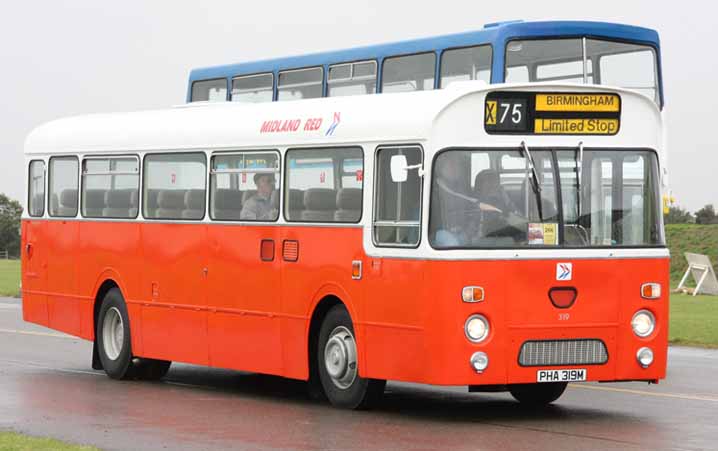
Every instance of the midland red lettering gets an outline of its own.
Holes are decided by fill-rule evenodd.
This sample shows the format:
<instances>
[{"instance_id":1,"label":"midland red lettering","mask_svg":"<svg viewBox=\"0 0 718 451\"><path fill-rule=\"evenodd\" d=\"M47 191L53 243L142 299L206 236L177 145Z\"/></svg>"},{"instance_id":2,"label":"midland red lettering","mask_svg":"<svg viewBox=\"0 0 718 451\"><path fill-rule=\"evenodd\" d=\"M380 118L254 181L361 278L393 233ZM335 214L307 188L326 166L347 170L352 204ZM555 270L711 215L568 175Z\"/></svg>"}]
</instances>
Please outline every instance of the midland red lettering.
<instances>
[{"instance_id":1,"label":"midland red lettering","mask_svg":"<svg viewBox=\"0 0 718 451\"><path fill-rule=\"evenodd\" d=\"M260 129L260 133L273 133L290 132L294 132L298 130L301 123L301 119L295 119L293 120L271 120L263 122Z\"/></svg>"},{"instance_id":2,"label":"midland red lettering","mask_svg":"<svg viewBox=\"0 0 718 451\"><path fill-rule=\"evenodd\" d=\"M320 129L322 122L322 118L311 118L306 121L304 128L304 131L315 131Z\"/></svg>"}]
</instances>

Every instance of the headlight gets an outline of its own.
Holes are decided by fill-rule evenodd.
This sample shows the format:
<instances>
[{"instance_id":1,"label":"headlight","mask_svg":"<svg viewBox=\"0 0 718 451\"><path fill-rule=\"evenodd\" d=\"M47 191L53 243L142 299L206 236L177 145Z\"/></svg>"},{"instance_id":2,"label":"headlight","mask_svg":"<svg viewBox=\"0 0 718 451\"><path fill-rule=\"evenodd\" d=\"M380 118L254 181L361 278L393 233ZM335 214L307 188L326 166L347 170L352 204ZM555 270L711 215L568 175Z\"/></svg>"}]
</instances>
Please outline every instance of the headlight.
<instances>
[{"instance_id":1,"label":"headlight","mask_svg":"<svg viewBox=\"0 0 718 451\"><path fill-rule=\"evenodd\" d=\"M483 315L472 315L467 320L465 324L465 333L468 340L477 343L484 341L489 334L490 329L488 320Z\"/></svg>"},{"instance_id":2,"label":"headlight","mask_svg":"<svg viewBox=\"0 0 718 451\"><path fill-rule=\"evenodd\" d=\"M483 352L477 352L472 355L470 359L470 363L472 367L477 373L481 373L487 368L489 361L487 354Z\"/></svg>"},{"instance_id":3,"label":"headlight","mask_svg":"<svg viewBox=\"0 0 718 451\"><path fill-rule=\"evenodd\" d=\"M643 347L638 350L637 354L637 358L638 362L641 366L641 367L646 368L650 366L653 362L654 358L653 351L647 347Z\"/></svg>"},{"instance_id":4,"label":"headlight","mask_svg":"<svg viewBox=\"0 0 718 451\"><path fill-rule=\"evenodd\" d=\"M650 311L646 310L640 310L634 314L631 323L632 328L634 333L638 336L643 338L647 337L652 334L655 328L655 317Z\"/></svg>"}]
</instances>

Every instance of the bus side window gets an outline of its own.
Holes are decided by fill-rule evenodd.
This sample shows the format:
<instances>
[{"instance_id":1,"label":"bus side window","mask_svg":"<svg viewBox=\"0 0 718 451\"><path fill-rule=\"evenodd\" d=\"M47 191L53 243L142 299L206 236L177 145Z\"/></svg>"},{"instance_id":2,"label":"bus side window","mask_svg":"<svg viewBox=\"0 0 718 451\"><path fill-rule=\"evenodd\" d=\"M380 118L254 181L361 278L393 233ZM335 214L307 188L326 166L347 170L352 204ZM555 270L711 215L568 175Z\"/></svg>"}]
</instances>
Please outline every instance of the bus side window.
<instances>
[{"instance_id":1,"label":"bus side window","mask_svg":"<svg viewBox=\"0 0 718 451\"><path fill-rule=\"evenodd\" d=\"M32 217L41 217L44 215L45 207L45 162L40 160L35 160L30 163L29 172L28 207L28 214Z\"/></svg>"},{"instance_id":2,"label":"bus side window","mask_svg":"<svg viewBox=\"0 0 718 451\"><path fill-rule=\"evenodd\" d=\"M137 157L129 156L116 158L87 158L83 161L82 184L82 197L81 208L83 217L96 218L135 219L138 215L139 177L139 161Z\"/></svg>"},{"instance_id":3,"label":"bus side window","mask_svg":"<svg viewBox=\"0 0 718 451\"><path fill-rule=\"evenodd\" d=\"M328 77L327 81L328 87L328 91L327 95L330 97L356 95L372 94L376 92L376 87L377 65L376 61L363 61L359 62L333 65L329 67Z\"/></svg>"},{"instance_id":4,"label":"bus side window","mask_svg":"<svg viewBox=\"0 0 718 451\"><path fill-rule=\"evenodd\" d=\"M211 80L195 81L192 85L191 102L206 101L214 102L227 100L227 81L224 79L215 79Z\"/></svg>"},{"instance_id":5,"label":"bus side window","mask_svg":"<svg viewBox=\"0 0 718 451\"><path fill-rule=\"evenodd\" d=\"M344 148L296 149L287 151L285 197L285 218L290 222L358 223L361 219L363 191L363 150L359 147ZM342 162L341 165L335 165L335 161ZM342 173L335 173L335 169Z\"/></svg>"},{"instance_id":6,"label":"bus side window","mask_svg":"<svg viewBox=\"0 0 718 451\"><path fill-rule=\"evenodd\" d=\"M418 54L388 58L384 60L382 71L382 92L386 93L397 92L406 92L426 90L430 90L434 88L436 57L435 53Z\"/></svg>"},{"instance_id":7,"label":"bus side window","mask_svg":"<svg viewBox=\"0 0 718 451\"><path fill-rule=\"evenodd\" d=\"M278 217L279 200L278 193L280 178L279 153L275 151L263 152L245 152L234 154L221 154L213 156L211 163L210 182L210 216L213 220L232 221L242 220L247 221L276 221Z\"/></svg>"},{"instance_id":8,"label":"bus side window","mask_svg":"<svg viewBox=\"0 0 718 451\"><path fill-rule=\"evenodd\" d=\"M259 74L233 78L232 83L231 101L236 102L252 103L271 102L273 98L273 78L275 76L271 73Z\"/></svg>"},{"instance_id":9,"label":"bus side window","mask_svg":"<svg viewBox=\"0 0 718 451\"><path fill-rule=\"evenodd\" d=\"M490 82L492 55L492 49L490 45L479 46L447 50L441 55L441 70L440 87L444 88L450 83L454 81L471 80L481 80L489 84Z\"/></svg>"},{"instance_id":10,"label":"bus side window","mask_svg":"<svg viewBox=\"0 0 718 451\"><path fill-rule=\"evenodd\" d=\"M422 164L423 157L421 147L390 147L378 149L376 156L374 213L373 234L374 243L379 246L416 247L420 240L421 217L422 181L416 169L408 171L407 180L403 182L394 182L391 177L390 162L393 155L405 155L409 166Z\"/></svg>"},{"instance_id":11,"label":"bus side window","mask_svg":"<svg viewBox=\"0 0 718 451\"><path fill-rule=\"evenodd\" d=\"M279 73L278 86L278 101L314 98L320 98L323 94L323 67L310 68L284 71Z\"/></svg>"},{"instance_id":12,"label":"bus side window","mask_svg":"<svg viewBox=\"0 0 718 451\"><path fill-rule=\"evenodd\" d=\"M50 159L49 184L49 197L50 201L49 210L50 216L57 217L73 217L77 216L78 210L78 177L79 165L77 157L54 157Z\"/></svg>"},{"instance_id":13,"label":"bus side window","mask_svg":"<svg viewBox=\"0 0 718 451\"><path fill-rule=\"evenodd\" d=\"M146 219L200 220L204 218L205 210L206 178L206 156L202 153L179 153L175 154L149 154L145 156L144 163L143 203L143 214Z\"/></svg>"}]
</instances>

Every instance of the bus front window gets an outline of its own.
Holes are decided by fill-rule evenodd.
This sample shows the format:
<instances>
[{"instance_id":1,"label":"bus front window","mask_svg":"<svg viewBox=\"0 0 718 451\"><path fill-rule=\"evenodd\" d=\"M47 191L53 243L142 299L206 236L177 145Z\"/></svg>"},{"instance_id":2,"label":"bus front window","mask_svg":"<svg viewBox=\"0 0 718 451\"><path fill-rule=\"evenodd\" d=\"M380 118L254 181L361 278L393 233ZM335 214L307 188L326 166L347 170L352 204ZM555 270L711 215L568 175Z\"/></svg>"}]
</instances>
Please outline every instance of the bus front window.
<instances>
[{"instance_id":1,"label":"bus front window","mask_svg":"<svg viewBox=\"0 0 718 451\"><path fill-rule=\"evenodd\" d=\"M647 151L596 151L584 152L581 170L580 188L578 181L575 151L557 151L557 157L559 166L565 226L564 241L567 246L642 246L659 245L664 242L661 235L657 160L654 153Z\"/></svg>"},{"instance_id":2,"label":"bus front window","mask_svg":"<svg viewBox=\"0 0 718 451\"><path fill-rule=\"evenodd\" d=\"M556 82L597 84L617 86L638 91L660 103L658 84L656 53L651 46L587 38L516 40L508 42L506 49L506 59L505 82L541 82L552 81Z\"/></svg>"},{"instance_id":3,"label":"bus front window","mask_svg":"<svg viewBox=\"0 0 718 451\"><path fill-rule=\"evenodd\" d=\"M435 161L431 200L430 238L433 248L444 248L522 247L535 244L557 245L558 215L552 156L550 151L539 150L531 152L531 159L536 169L536 181L530 168L528 156L523 150L480 151L450 150L438 155ZM538 236L537 229L547 230L546 238Z\"/></svg>"},{"instance_id":4,"label":"bus front window","mask_svg":"<svg viewBox=\"0 0 718 451\"><path fill-rule=\"evenodd\" d=\"M507 150L446 150L436 157L433 170L429 230L430 244L437 249L565 247L654 246L663 244L660 226L657 159L651 151L585 150L581 162L577 162L577 151L534 149L527 153L525 149ZM531 167L531 162L535 169L535 177Z\"/></svg>"}]
</instances>

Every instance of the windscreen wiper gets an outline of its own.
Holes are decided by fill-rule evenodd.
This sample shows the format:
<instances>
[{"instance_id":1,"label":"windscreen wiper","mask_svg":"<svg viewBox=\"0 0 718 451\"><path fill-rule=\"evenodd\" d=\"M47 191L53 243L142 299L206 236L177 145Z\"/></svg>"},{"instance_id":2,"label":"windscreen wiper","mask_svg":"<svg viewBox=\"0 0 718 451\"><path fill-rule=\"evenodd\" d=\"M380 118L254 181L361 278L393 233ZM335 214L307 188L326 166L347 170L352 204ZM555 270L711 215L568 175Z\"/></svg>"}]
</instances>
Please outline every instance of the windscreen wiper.
<instances>
[{"instance_id":1,"label":"windscreen wiper","mask_svg":"<svg viewBox=\"0 0 718 451\"><path fill-rule=\"evenodd\" d=\"M580 220L581 216L581 208L582 204L581 200L582 186L582 166L584 149L583 148L583 142L581 141L578 145L576 160L577 189L577 213L578 215L577 220L577 224Z\"/></svg>"},{"instance_id":2,"label":"windscreen wiper","mask_svg":"<svg viewBox=\"0 0 718 451\"><path fill-rule=\"evenodd\" d=\"M533 183L532 184L533 190L536 195L537 199L537 207L540 221L543 222L542 204L541 191L541 187L539 183L538 173L535 167L534 161L528 147L524 141L520 142L525 155L525 157L528 162L530 170L531 170Z\"/></svg>"}]
</instances>

